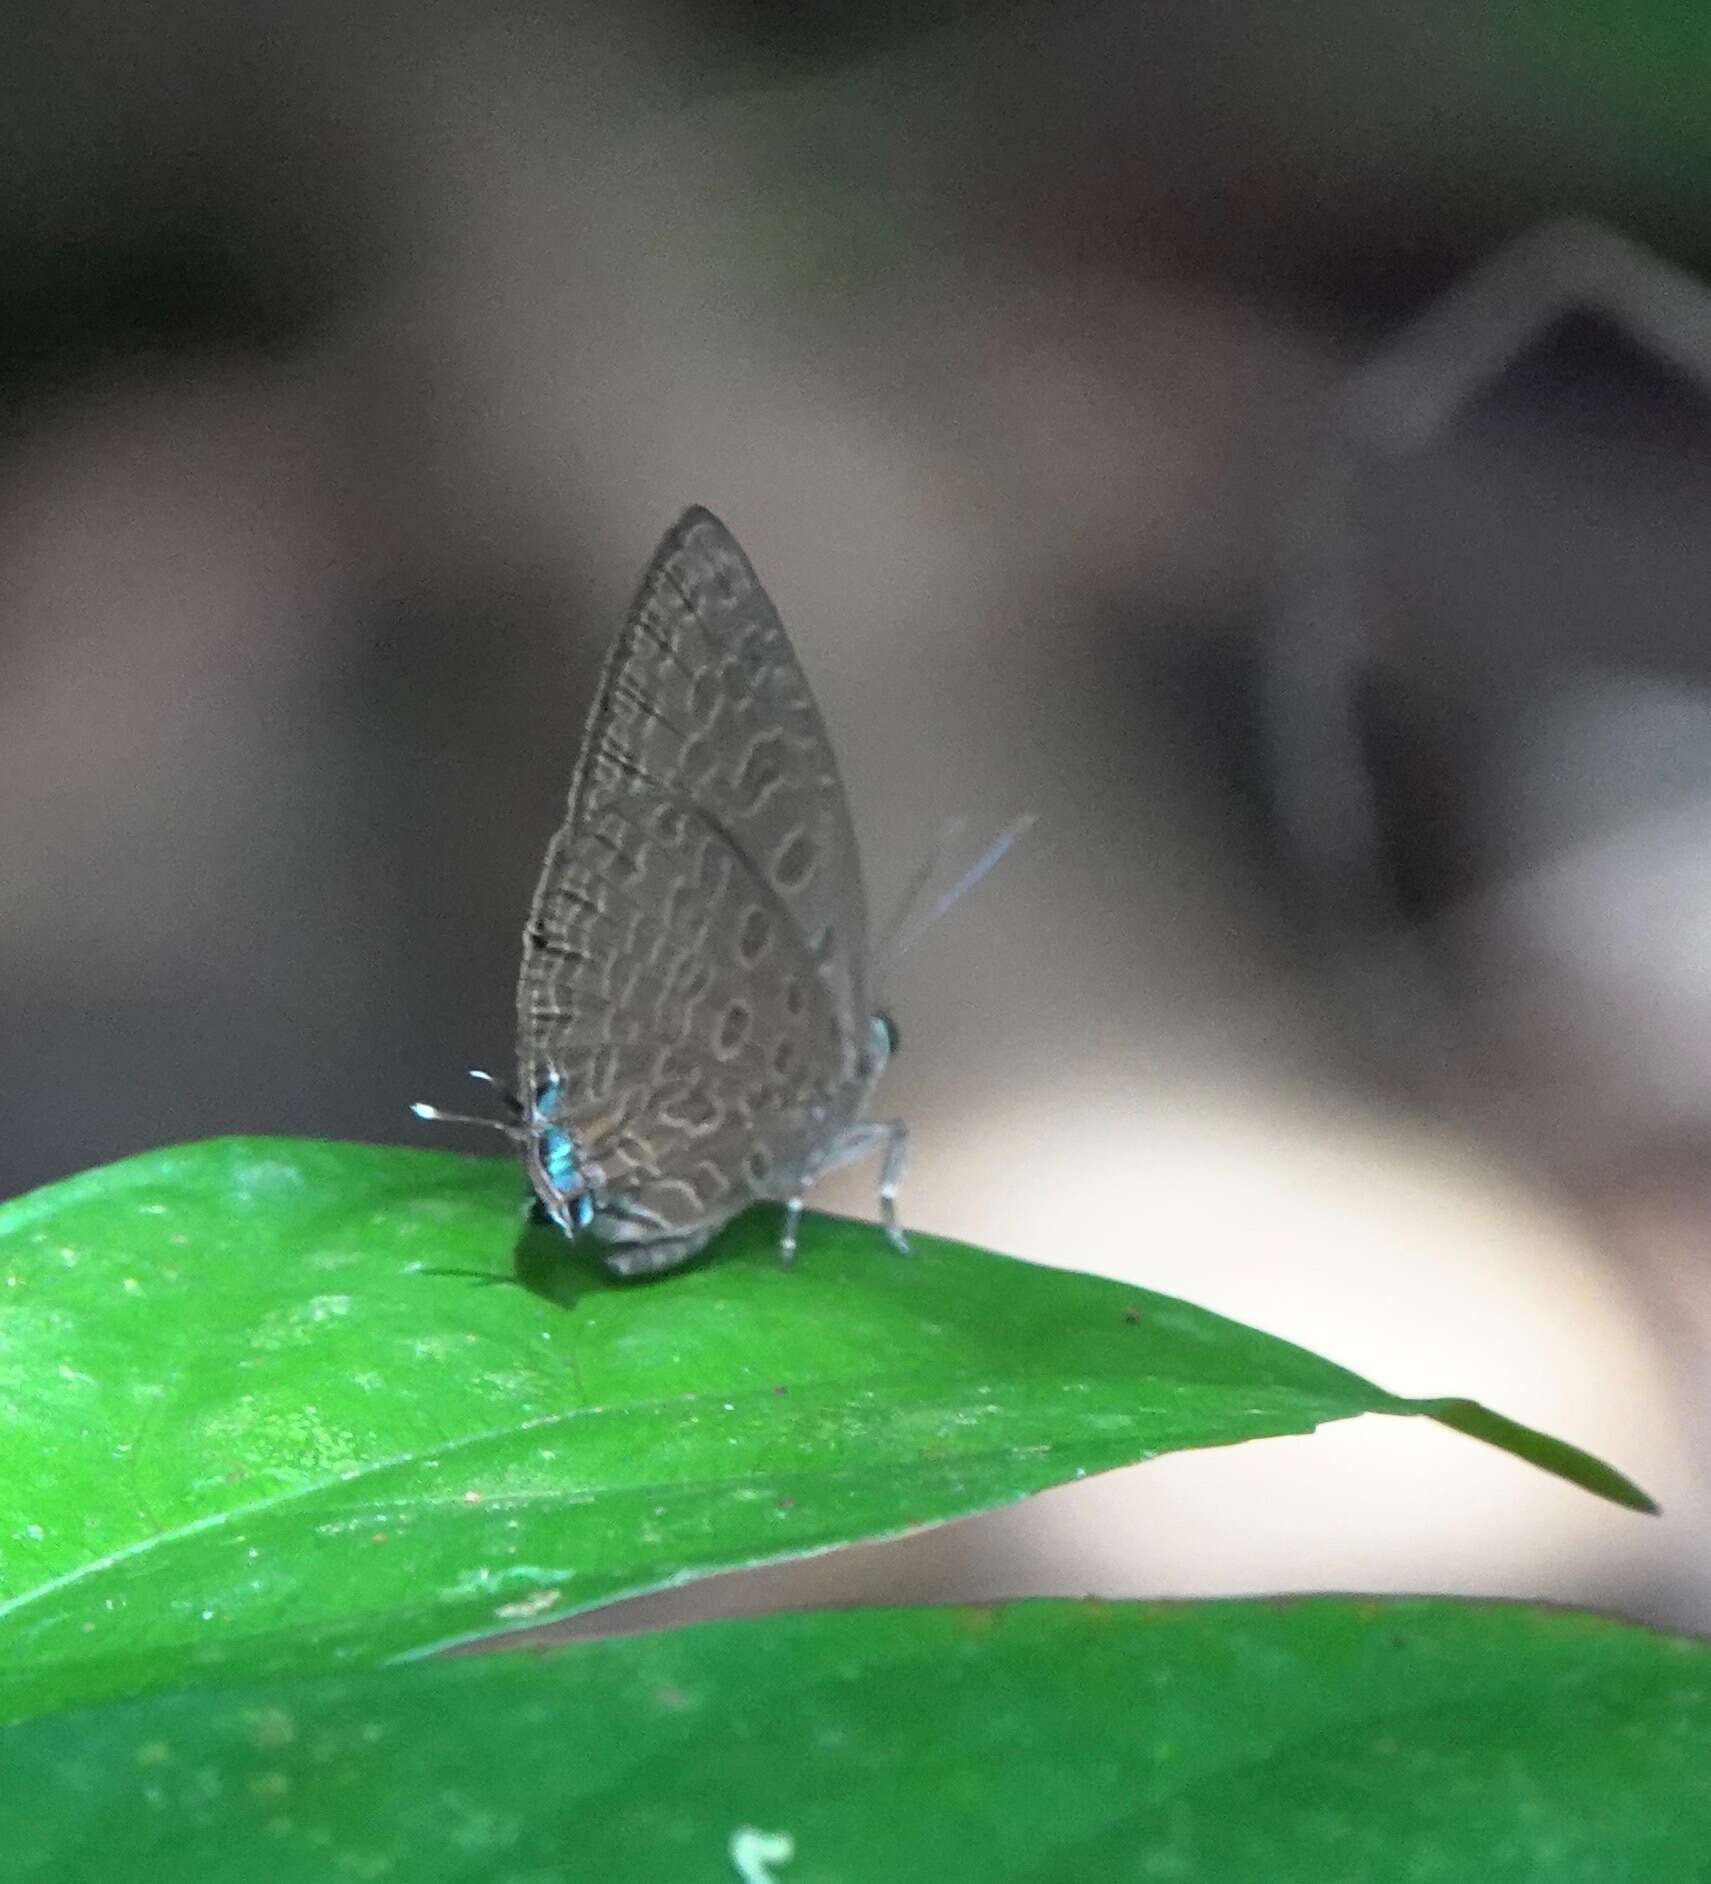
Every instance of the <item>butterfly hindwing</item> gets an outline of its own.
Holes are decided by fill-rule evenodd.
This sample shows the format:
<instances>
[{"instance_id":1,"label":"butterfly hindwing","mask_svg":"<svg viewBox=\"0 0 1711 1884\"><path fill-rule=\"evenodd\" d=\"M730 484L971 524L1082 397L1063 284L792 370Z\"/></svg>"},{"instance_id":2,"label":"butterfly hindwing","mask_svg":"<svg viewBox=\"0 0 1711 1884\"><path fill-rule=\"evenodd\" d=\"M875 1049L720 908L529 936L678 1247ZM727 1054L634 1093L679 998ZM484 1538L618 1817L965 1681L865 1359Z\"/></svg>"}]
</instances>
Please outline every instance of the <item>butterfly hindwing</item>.
<instances>
[{"instance_id":1,"label":"butterfly hindwing","mask_svg":"<svg viewBox=\"0 0 1711 1884\"><path fill-rule=\"evenodd\" d=\"M815 962L765 885L721 835L672 802L638 790L555 839L536 912L540 928L522 1028L535 1047L526 1076L535 1092L551 1080L560 1093L559 1114L608 1188L623 1192L674 1228L699 1220L726 1198L768 1194L776 1177L803 1169L817 1137L814 1109L830 1104L841 1082L842 1045Z\"/></svg>"}]
</instances>

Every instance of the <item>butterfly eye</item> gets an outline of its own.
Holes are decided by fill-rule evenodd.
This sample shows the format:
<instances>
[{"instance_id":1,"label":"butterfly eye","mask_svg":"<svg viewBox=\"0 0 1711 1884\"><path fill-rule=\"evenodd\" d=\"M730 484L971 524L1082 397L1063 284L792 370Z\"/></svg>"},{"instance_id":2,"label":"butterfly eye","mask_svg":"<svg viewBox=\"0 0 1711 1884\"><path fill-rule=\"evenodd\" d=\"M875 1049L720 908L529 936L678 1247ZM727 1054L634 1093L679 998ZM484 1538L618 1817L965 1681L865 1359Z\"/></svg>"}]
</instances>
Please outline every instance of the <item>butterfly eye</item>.
<instances>
[{"instance_id":1,"label":"butterfly eye","mask_svg":"<svg viewBox=\"0 0 1711 1884\"><path fill-rule=\"evenodd\" d=\"M895 1055L900 1045L901 1036L899 1025L889 1013L882 1011L873 1016L885 1043L888 1055Z\"/></svg>"}]
</instances>

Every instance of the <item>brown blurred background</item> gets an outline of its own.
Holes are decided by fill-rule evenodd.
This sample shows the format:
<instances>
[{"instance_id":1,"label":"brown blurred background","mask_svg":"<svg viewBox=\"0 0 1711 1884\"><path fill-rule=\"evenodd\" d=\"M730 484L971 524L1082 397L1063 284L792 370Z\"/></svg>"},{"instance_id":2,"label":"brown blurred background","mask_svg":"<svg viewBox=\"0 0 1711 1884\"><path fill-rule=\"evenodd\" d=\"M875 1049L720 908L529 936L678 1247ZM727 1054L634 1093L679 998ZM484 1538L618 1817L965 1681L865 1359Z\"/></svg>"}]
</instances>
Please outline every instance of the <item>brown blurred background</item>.
<instances>
[{"instance_id":1,"label":"brown blurred background","mask_svg":"<svg viewBox=\"0 0 1711 1884\"><path fill-rule=\"evenodd\" d=\"M886 1102L916 1122L910 1223L1182 1293L1321 1350L1400 1391L1471 1393L1609 1454L1667 1505L1645 1523L1428 1427L1364 1422L1298 1441L1164 1461L929 1536L693 1589L643 1616L859 1596L1361 1587L1541 1594L1711 1628L1711 536L1711 325L1693 278L1711 269L1711 73L1701 28L1677 9L1342 5L1017 5L241 6L174 0L142 12L20 2L0 25L0 883L0 1188L8 1193L149 1145L235 1130L418 1140L410 1098L455 1099L462 1067L508 1061L516 940L602 652L657 535L686 502L709 503L738 531L781 607L835 734L881 912L948 815L1041 814L1027 845L909 959L890 994L906 1034ZM1444 333L1408 325L1541 219L1598 218L1685 273L1571 235L1546 241ZM1585 266L1607 294L1459 384L1532 287ZM1421 433L1382 365L1400 359L1446 409ZM866 1210L865 1177L821 1201Z\"/></svg>"}]
</instances>

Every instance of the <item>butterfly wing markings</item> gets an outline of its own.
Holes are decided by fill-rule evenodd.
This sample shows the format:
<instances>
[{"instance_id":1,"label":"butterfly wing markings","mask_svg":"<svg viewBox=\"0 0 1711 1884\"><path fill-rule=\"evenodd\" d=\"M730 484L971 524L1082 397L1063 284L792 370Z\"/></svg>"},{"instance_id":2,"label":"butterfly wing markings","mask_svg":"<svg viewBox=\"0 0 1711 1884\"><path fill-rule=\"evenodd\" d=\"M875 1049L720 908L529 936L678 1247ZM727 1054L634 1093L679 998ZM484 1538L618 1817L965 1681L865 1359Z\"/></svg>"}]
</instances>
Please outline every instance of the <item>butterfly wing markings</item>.
<instances>
[{"instance_id":1,"label":"butterfly wing markings","mask_svg":"<svg viewBox=\"0 0 1711 1884\"><path fill-rule=\"evenodd\" d=\"M671 1235L722 1221L753 1198L792 1194L824 1140L847 1122L850 1111L839 1035L812 957L746 856L680 801L637 790L566 844L546 907L574 917L578 936L558 955L551 939L539 952L557 968L536 976L527 1028L538 1044L537 1079L560 1085L558 1119L574 1133L582 1161L642 1234Z\"/></svg>"},{"instance_id":2,"label":"butterfly wing markings","mask_svg":"<svg viewBox=\"0 0 1711 1884\"><path fill-rule=\"evenodd\" d=\"M665 1236L730 1216L753 1196L787 1195L859 1104L858 1071L866 1026L866 905L847 808L824 726L775 610L734 538L705 510L689 510L662 542L604 668L562 825L549 848L525 934L519 985L519 1081L525 1095L559 1083L561 1120L575 1133L583 1158L632 1212L636 1235Z\"/></svg>"}]
</instances>

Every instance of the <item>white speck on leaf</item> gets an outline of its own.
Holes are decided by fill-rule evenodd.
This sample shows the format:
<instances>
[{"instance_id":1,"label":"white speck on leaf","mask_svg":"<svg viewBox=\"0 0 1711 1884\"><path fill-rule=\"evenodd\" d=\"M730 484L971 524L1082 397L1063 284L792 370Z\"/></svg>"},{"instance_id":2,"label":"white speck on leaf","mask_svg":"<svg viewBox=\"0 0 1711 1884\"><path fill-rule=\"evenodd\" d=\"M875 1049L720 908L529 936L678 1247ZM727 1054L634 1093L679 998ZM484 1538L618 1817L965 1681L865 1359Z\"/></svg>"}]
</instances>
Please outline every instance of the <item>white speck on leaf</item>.
<instances>
[{"instance_id":1,"label":"white speck on leaf","mask_svg":"<svg viewBox=\"0 0 1711 1884\"><path fill-rule=\"evenodd\" d=\"M494 1612L497 1617L509 1620L520 1620L534 1617L552 1608L560 1599L562 1592L557 1588L550 1588L499 1606Z\"/></svg>"},{"instance_id":2,"label":"white speck on leaf","mask_svg":"<svg viewBox=\"0 0 1711 1884\"><path fill-rule=\"evenodd\" d=\"M740 1826L732 1833L729 1843L730 1860L743 1884L777 1884L772 1871L773 1866L789 1862L795 1855L794 1838L787 1832L768 1833L749 1826Z\"/></svg>"}]
</instances>

